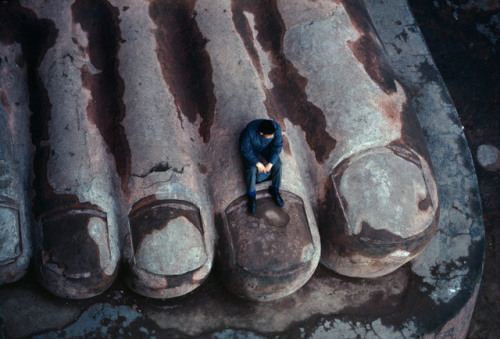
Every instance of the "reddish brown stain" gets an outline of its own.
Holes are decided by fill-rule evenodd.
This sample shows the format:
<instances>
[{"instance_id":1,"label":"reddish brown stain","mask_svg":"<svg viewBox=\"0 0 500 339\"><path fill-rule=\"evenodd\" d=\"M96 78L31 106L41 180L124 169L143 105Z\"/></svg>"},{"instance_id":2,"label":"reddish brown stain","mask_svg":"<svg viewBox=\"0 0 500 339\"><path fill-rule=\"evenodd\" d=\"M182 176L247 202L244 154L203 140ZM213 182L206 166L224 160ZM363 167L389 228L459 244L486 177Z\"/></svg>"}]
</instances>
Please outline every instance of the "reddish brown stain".
<instances>
[{"instance_id":1,"label":"reddish brown stain","mask_svg":"<svg viewBox=\"0 0 500 339\"><path fill-rule=\"evenodd\" d=\"M381 109L381 111L384 117L395 126L399 126L401 123L401 113L397 100L394 99L389 97L390 98L384 99L379 99L378 101L378 105Z\"/></svg>"},{"instance_id":2,"label":"reddish brown stain","mask_svg":"<svg viewBox=\"0 0 500 339\"><path fill-rule=\"evenodd\" d=\"M234 201L226 208L224 215L215 214L215 222L219 236L217 248L216 267L219 276L228 289L244 298L255 300L267 300L290 293L290 286L294 286L314 269L312 260L304 262L302 258L302 251L309 246L314 246L302 200L297 196L288 192L282 192L283 198L286 202L283 208L277 207L270 197L261 195L265 191L259 191L257 201L257 214L249 217L246 205L247 197L242 196ZM266 216L266 212L273 211L273 215L277 216L276 220L270 221ZM267 245L269 238L273 238L273 244L277 246L270 251Z\"/></svg>"},{"instance_id":3,"label":"reddish brown stain","mask_svg":"<svg viewBox=\"0 0 500 339\"><path fill-rule=\"evenodd\" d=\"M199 115L202 121L198 131L205 144L210 140L210 130L214 120L216 99L214 93L214 86L212 80L212 68L209 56L205 48L208 41L201 33L196 22L195 0L182 1L178 0L172 0L162 1L156 0L150 2L149 15L158 27L154 32L157 43L157 57L161 66L163 77L169 86L179 111L193 124Z\"/></svg>"},{"instance_id":4,"label":"reddish brown stain","mask_svg":"<svg viewBox=\"0 0 500 339\"><path fill-rule=\"evenodd\" d=\"M8 101L6 93L3 90L0 94L0 100L2 104L3 107L8 115L10 115L12 114L12 110L10 105Z\"/></svg>"},{"instance_id":5,"label":"reddish brown stain","mask_svg":"<svg viewBox=\"0 0 500 339\"><path fill-rule=\"evenodd\" d=\"M198 168L200 173L202 174L206 174L208 171L208 169L206 165L199 163L198 164Z\"/></svg>"},{"instance_id":6,"label":"reddish brown stain","mask_svg":"<svg viewBox=\"0 0 500 339\"><path fill-rule=\"evenodd\" d=\"M305 89L308 80L301 76L293 65L285 56L283 50L283 39L285 32L285 27L282 19L278 11L276 1L232 0L233 21L238 32L241 37L254 65L263 78L262 70L249 24L244 14L245 11L254 14L256 29L258 33L256 38L264 51L269 52L273 67L269 74L269 78L273 84L273 89L263 88L266 95L265 103L269 116L284 126L284 118L288 119L295 125L299 125L306 134L306 140L311 150L313 150L317 161L323 163L335 147L336 141L326 130L326 120L322 111L308 100Z\"/></svg>"},{"instance_id":7,"label":"reddish brown stain","mask_svg":"<svg viewBox=\"0 0 500 339\"><path fill-rule=\"evenodd\" d=\"M34 199L34 214L37 219L47 211L65 209L69 206L81 206L77 197L73 195L66 195L56 194L48 181L47 170L47 163L51 154L50 146L42 146L42 142L49 140L48 129L48 124L51 118L51 111L52 107L49 97L38 72L38 68L45 55L46 51L55 44L58 32L53 22L46 19L38 19L33 11L23 7L16 0L0 4L0 42L5 44L20 43L27 67L27 78L29 94L29 107L32 112L30 129L33 143L36 147L34 158L34 166L36 174L33 184L36 195ZM93 207L87 204L89 208Z\"/></svg>"},{"instance_id":8,"label":"reddish brown stain","mask_svg":"<svg viewBox=\"0 0 500 339\"><path fill-rule=\"evenodd\" d=\"M47 50L55 44L58 32L53 22L47 19L38 19L33 11L21 6L18 1L10 1L0 3L0 42L4 44L9 45L15 42L21 44L21 48L27 65L27 77L30 103L29 104L30 109L33 113L31 117L31 130L33 142L36 146L42 140L48 140L48 133L47 122L50 118L51 104L47 92L42 83L37 70Z\"/></svg>"},{"instance_id":9,"label":"reddish brown stain","mask_svg":"<svg viewBox=\"0 0 500 339\"><path fill-rule=\"evenodd\" d=\"M104 274L100 265L99 249L88 233L87 228L89 217L81 214L63 214L70 209L90 209L95 210L99 208L89 203L80 203L77 196L69 194L56 194L48 180L47 165L51 152L50 146L41 146L48 138L48 124L50 120L52 106L48 95L38 73L38 68L45 55L46 51L55 44L58 32L53 22L45 19L38 19L33 11L20 6L18 2L0 3L0 42L7 43L20 42L27 68L27 78L30 102L29 107L32 112L30 129L33 143L36 147L34 158L34 168L36 174L33 185L36 194L33 203L33 207L35 218L42 221L42 229L35 229L35 243L44 250L35 257L36 264L42 271L48 262L58 266L62 273L72 275L84 272L91 274L92 278L72 281L86 293L99 293L112 283L116 270L111 277ZM48 270L43 274L37 270L41 282L49 289L53 288L51 279L61 279L60 275ZM44 218L48 213L58 220Z\"/></svg>"},{"instance_id":10,"label":"reddish brown stain","mask_svg":"<svg viewBox=\"0 0 500 339\"><path fill-rule=\"evenodd\" d=\"M342 2L353 24L362 34L358 40L348 42L348 46L356 57L363 65L365 70L372 80L378 84L385 93L389 94L397 91L395 83L395 76L387 60L387 57L381 45L377 43L378 36L375 31L369 15L363 3L359 0L353 0Z\"/></svg>"},{"instance_id":11,"label":"reddish brown stain","mask_svg":"<svg viewBox=\"0 0 500 339\"><path fill-rule=\"evenodd\" d=\"M283 150L287 155L291 156L292 154L290 148L290 144L288 138L287 139L286 135L282 135L283 145Z\"/></svg>"},{"instance_id":12,"label":"reddish brown stain","mask_svg":"<svg viewBox=\"0 0 500 339\"><path fill-rule=\"evenodd\" d=\"M100 210L98 206L92 204L87 202L81 203L76 195L68 194L56 194L48 179L48 174L47 165L50 158L50 148L48 147L41 147L35 152L34 163L34 167L36 170L36 176L33 185L37 194L35 200L34 207L35 217L39 218L44 216L47 213L62 212L72 208L77 209L83 209L81 208Z\"/></svg>"},{"instance_id":13,"label":"reddish brown stain","mask_svg":"<svg viewBox=\"0 0 500 339\"><path fill-rule=\"evenodd\" d=\"M231 239L235 253L235 258L245 269L254 274L276 275L295 268L303 264L301 260L303 249L314 244L311 235L302 199L294 194L285 191L281 193L283 198L286 203L282 208L278 207L269 195L264 195L264 191L257 191L257 213L250 216L247 207L247 196L242 196L232 202L225 210L225 216L228 226L227 231ZM270 250L270 237L276 247ZM262 254L267 251L267 254Z\"/></svg>"},{"instance_id":14,"label":"reddish brown stain","mask_svg":"<svg viewBox=\"0 0 500 339\"><path fill-rule=\"evenodd\" d=\"M131 209L131 211L135 211L141 209L145 206L151 205L151 206L155 204L158 200L156 196L155 195L151 195L141 199L134 203Z\"/></svg>"},{"instance_id":15,"label":"reddish brown stain","mask_svg":"<svg viewBox=\"0 0 500 339\"><path fill-rule=\"evenodd\" d=\"M345 216L340 203L336 194L332 179L329 176L325 181L323 188L324 195L320 199L318 205L318 228L321 236L322 256L328 258L330 254L343 253L346 251L345 243L336 241L345 234L346 222Z\"/></svg>"},{"instance_id":16,"label":"reddish brown stain","mask_svg":"<svg viewBox=\"0 0 500 339\"><path fill-rule=\"evenodd\" d=\"M126 137L124 128L121 123L125 116L125 106L123 102L124 83L118 72L119 63L117 56L120 47L121 35L119 27L119 10L103 0L78 0L71 7L74 21L80 24L82 28L87 34L89 43L87 50L91 63L102 72L93 75L86 66L81 68L81 74L83 86L91 91L92 97L88 102L87 111L90 120L96 125L114 157L117 171L121 178L123 191L128 192L128 181L130 174L130 163L131 151Z\"/></svg>"},{"instance_id":17,"label":"reddish brown stain","mask_svg":"<svg viewBox=\"0 0 500 339\"><path fill-rule=\"evenodd\" d=\"M411 107L407 104L405 104L402 111L401 116L402 127L401 132L401 141L423 157L429 164L432 169L431 159L425 140L421 126L415 113Z\"/></svg>"},{"instance_id":18,"label":"reddish brown stain","mask_svg":"<svg viewBox=\"0 0 500 339\"><path fill-rule=\"evenodd\" d=\"M421 200L418 205L419 210L423 211L427 211L432 205L432 203L431 199L429 195L427 195L425 199Z\"/></svg>"}]
</instances>

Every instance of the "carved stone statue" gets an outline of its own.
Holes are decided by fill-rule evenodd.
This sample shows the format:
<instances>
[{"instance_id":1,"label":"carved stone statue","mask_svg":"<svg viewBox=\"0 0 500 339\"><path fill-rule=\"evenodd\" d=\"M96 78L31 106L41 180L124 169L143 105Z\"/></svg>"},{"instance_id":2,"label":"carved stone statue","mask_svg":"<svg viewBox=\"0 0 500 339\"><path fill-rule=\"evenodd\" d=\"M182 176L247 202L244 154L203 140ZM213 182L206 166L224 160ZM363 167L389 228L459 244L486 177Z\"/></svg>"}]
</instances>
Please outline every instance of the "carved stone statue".
<instances>
[{"instance_id":1,"label":"carved stone statue","mask_svg":"<svg viewBox=\"0 0 500 339\"><path fill-rule=\"evenodd\" d=\"M217 273L231 291L245 298L262 301L283 297L299 289L313 274L319 262L338 273L353 277L375 277L390 273L419 254L435 234L439 213L437 189L422 131L363 6L357 1L193 1L77 0L73 2L10 1L0 7L0 284L15 281L25 274L32 257L39 282L53 294L67 298L87 298L105 291L123 268L128 286L141 295L156 298L176 297L192 291L206 279L216 261ZM248 213L243 169L238 149L238 136L247 123L255 119L272 119L279 123L283 131L284 150L281 155L284 175L281 188L284 206L277 208L265 186L257 184L257 213Z\"/></svg>"}]
</instances>

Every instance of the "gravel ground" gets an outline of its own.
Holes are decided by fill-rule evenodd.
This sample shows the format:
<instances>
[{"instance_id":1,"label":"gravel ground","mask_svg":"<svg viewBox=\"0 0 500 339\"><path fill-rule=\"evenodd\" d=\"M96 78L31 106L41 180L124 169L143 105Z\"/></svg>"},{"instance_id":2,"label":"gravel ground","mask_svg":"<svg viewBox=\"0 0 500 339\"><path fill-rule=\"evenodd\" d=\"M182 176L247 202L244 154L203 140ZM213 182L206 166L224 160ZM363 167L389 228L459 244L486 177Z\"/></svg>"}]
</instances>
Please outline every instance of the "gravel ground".
<instances>
[{"instance_id":1,"label":"gravel ground","mask_svg":"<svg viewBox=\"0 0 500 339\"><path fill-rule=\"evenodd\" d=\"M484 219L486 243L483 278L467 338L500 338L500 258L499 254L500 248L500 117L500 58L498 54L500 46L500 0L456 0L450 1L410 0L410 5L431 52L448 88L462 122L467 140L474 159L480 189Z\"/></svg>"}]
</instances>

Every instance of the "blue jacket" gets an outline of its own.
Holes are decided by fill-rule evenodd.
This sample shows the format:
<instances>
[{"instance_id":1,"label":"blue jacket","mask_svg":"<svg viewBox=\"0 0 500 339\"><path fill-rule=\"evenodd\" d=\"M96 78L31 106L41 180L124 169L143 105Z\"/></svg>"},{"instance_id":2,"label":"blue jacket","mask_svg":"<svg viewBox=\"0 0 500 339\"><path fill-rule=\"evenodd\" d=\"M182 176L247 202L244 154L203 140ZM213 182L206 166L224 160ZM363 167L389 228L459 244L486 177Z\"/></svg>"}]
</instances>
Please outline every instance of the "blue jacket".
<instances>
[{"instance_id":1,"label":"blue jacket","mask_svg":"<svg viewBox=\"0 0 500 339\"><path fill-rule=\"evenodd\" d=\"M273 121L276 130L272 139L267 139L259 133L258 128L263 119L251 121L240 134L240 152L249 165L254 165L259 162L258 155L262 155L266 160L274 165L279 158L279 154L281 153L283 145L282 134L281 128L279 124Z\"/></svg>"}]
</instances>

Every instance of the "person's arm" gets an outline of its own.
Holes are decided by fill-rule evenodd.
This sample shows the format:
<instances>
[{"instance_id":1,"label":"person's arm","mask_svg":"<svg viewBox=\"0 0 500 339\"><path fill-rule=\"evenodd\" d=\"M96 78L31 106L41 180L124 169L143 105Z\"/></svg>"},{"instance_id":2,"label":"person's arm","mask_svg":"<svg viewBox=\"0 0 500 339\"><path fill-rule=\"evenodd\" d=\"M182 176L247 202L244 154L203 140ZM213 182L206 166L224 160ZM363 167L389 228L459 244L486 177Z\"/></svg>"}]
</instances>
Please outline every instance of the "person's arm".
<instances>
[{"instance_id":1,"label":"person's arm","mask_svg":"<svg viewBox=\"0 0 500 339\"><path fill-rule=\"evenodd\" d=\"M244 130L240 138L240 150L243 157L250 163L256 166L258 162L259 164L259 160L254 153L252 147L251 141L251 137L247 130Z\"/></svg>"},{"instance_id":2,"label":"person's arm","mask_svg":"<svg viewBox=\"0 0 500 339\"><path fill-rule=\"evenodd\" d=\"M274 137L272 141L272 145L271 154L269 161L272 165L274 165L278 159L283 147L283 143L282 134L281 128L279 124L276 124L277 126L276 130L274 134Z\"/></svg>"}]
</instances>

